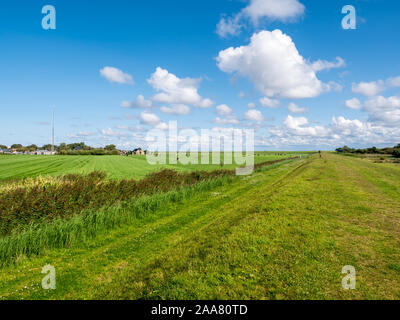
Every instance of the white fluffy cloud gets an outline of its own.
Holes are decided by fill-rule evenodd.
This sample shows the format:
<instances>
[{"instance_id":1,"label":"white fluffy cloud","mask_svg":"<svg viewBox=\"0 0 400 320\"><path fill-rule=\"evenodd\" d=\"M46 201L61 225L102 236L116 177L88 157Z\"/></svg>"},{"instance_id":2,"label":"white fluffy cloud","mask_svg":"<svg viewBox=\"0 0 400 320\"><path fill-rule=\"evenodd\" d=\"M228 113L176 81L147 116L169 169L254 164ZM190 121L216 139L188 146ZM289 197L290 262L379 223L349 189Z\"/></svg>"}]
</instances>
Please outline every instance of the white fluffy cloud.
<instances>
[{"instance_id":1,"label":"white fluffy cloud","mask_svg":"<svg viewBox=\"0 0 400 320\"><path fill-rule=\"evenodd\" d=\"M123 101L121 105L122 107L127 108L151 108L152 106L152 101L150 100L146 100L143 95L138 95L136 101Z\"/></svg>"},{"instance_id":2,"label":"white fluffy cloud","mask_svg":"<svg viewBox=\"0 0 400 320\"><path fill-rule=\"evenodd\" d=\"M153 100L158 102L172 104L188 104L203 108L211 107L214 103L209 99L204 99L198 94L198 89L201 79L185 78L181 79L164 69L158 67L148 80L148 83L159 93L154 96Z\"/></svg>"},{"instance_id":3,"label":"white fluffy cloud","mask_svg":"<svg viewBox=\"0 0 400 320\"><path fill-rule=\"evenodd\" d=\"M216 107L216 111L219 115L223 116L227 116L231 115L233 110L228 106L224 104L223 104L221 105L220 105Z\"/></svg>"},{"instance_id":4,"label":"white fluffy cloud","mask_svg":"<svg viewBox=\"0 0 400 320\"><path fill-rule=\"evenodd\" d=\"M304 117L293 117L289 115L288 115L286 119L284 120L284 124L287 129L293 133L297 135L312 136L325 136L329 133L327 129L325 127L321 126L307 126L308 124L308 119Z\"/></svg>"},{"instance_id":5,"label":"white fluffy cloud","mask_svg":"<svg viewBox=\"0 0 400 320\"><path fill-rule=\"evenodd\" d=\"M340 68L345 66L346 64L344 60L340 57L336 57L336 62L332 62L324 60L318 60L312 64L312 67L314 71L319 72L317 71L329 70L335 68Z\"/></svg>"},{"instance_id":6,"label":"white fluffy cloud","mask_svg":"<svg viewBox=\"0 0 400 320\"><path fill-rule=\"evenodd\" d=\"M280 20L284 21L290 19L295 18L303 14L305 9L304 5L297 0L278 0L280 1L272 0L251 0L249 5L243 11L244 14L248 16L252 20L253 24L257 25L260 19L266 17L273 20Z\"/></svg>"},{"instance_id":7,"label":"white fluffy cloud","mask_svg":"<svg viewBox=\"0 0 400 320\"><path fill-rule=\"evenodd\" d=\"M105 137L116 137L120 138L128 136L126 135L128 134L118 131L114 130L111 128L108 128L100 130L101 134Z\"/></svg>"},{"instance_id":8,"label":"white fluffy cloud","mask_svg":"<svg viewBox=\"0 0 400 320\"><path fill-rule=\"evenodd\" d=\"M247 120L260 122L264 120L264 117L260 111L255 109L249 109L245 114L245 119Z\"/></svg>"},{"instance_id":9,"label":"white fluffy cloud","mask_svg":"<svg viewBox=\"0 0 400 320\"><path fill-rule=\"evenodd\" d=\"M288 110L292 113L297 114L301 114L308 113L308 108L302 108L297 105L296 104L292 102L293 103L289 103L288 108Z\"/></svg>"},{"instance_id":10,"label":"white fluffy cloud","mask_svg":"<svg viewBox=\"0 0 400 320\"><path fill-rule=\"evenodd\" d=\"M371 125L367 123L364 123L357 119L352 120L341 117L335 118L337 117L333 117L332 120L332 129L334 133L340 136L353 136L365 134L368 134L371 129Z\"/></svg>"},{"instance_id":11,"label":"white fluffy cloud","mask_svg":"<svg viewBox=\"0 0 400 320\"><path fill-rule=\"evenodd\" d=\"M160 108L160 111L166 114L177 115L186 115L190 113L190 109L187 105L181 104L176 104L169 107L164 106Z\"/></svg>"},{"instance_id":12,"label":"white fluffy cloud","mask_svg":"<svg viewBox=\"0 0 400 320\"><path fill-rule=\"evenodd\" d=\"M369 98L363 103L356 98L351 99L346 101L346 106L350 108L363 111L368 113L369 119L370 122L388 127L399 126L400 120L400 97L394 96L389 97L379 96L375 96Z\"/></svg>"},{"instance_id":13,"label":"white fluffy cloud","mask_svg":"<svg viewBox=\"0 0 400 320\"><path fill-rule=\"evenodd\" d=\"M387 81L388 85L391 87L400 87L400 75L399 77L389 78Z\"/></svg>"},{"instance_id":14,"label":"white fluffy cloud","mask_svg":"<svg viewBox=\"0 0 400 320\"><path fill-rule=\"evenodd\" d=\"M161 123L161 119L155 114L150 112L145 111L141 113L139 117L141 123L144 124L151 126L153 126L153 127Z\"/></svg>"},{"instance_id":15,"label":"white fluffy cloud","mask_svg":"<svg viewBox=\"0 0 400 320\"><path fill-rule=\"evenodd\" d=\"M384 81L380 80L376 81L370 82L362 82L357 84L355 83L352 84L352 92L354 93L361 94L365 96L375 96L384 91L385 90L385 86Z\"/></svg>"},{"instance_id":16,"label":"white fluffy cloud","mask_svg":"<svg viewBox=\"0 0 400 320\"><path fill-rule=\"evenodd\" d=\"M243 26L240 23L240 16L236 16L232 18L221 18L221 19L217 25L217 31L216 31L219 36L223 38L230 36L237 35L239 34Z\"/></svg>"},{"instance_id":17,"label":"white fluffy cloud","mask_svg":"<svg viewBox=\"0 0 400 320\"><path fill-rule=\"evenodd\" d=\"M154 128L161 130L167 130L168 128L168 124L164 122L161 122L157 124L157 126L156 124Z\"/></svg>"},{"instance_id":18,"label":"white fluffy cloud","mask_svg":"<svg viewBox=\"0 0 400 320\"><path fill-rule=\"evenodd\" d=\"M217 58L218 67L224 72L232 73L249 78L254 85L256 89L269 98L309 98L318 96L325 90L329 89L328 85L322 83L317 77L313 65L304 59L299 53L295 45L290 36L283 34L281 30L275 30L273 31L262 31L253 35L249 45L235 48L231 47L220 52Z\"/></svg>"},{"instance_id":19,"label":"white fluffy cloud","mask_svg":"<svg viewBox=\"0 0 400 320\"><path fill-rule=\"evenodd\" d=\"M112 83L129 84L133 84L134 82L132 76L114 67L107 66L100 70L101 77L102 76L110 82Z\"/></svg>"},{"instance_id":20,"label":"white fluffy cloud","mask_svg":"<svg viewBox=\"0 0 400 320\"><path fill-rule=\"evenodd\" d=\"M356 110L360 110L362 107L362 105L358 98L352 98L354 99L347 100L345 103L345 104L348 108Z\"/></svg>"},{"instance_id":21,"label":"white fluffy cloud","mask_svg":"<svg viewBox=\"0 0 400 320\"><path fill-rule=\"evenodd\" d=\"M224 18L221 19L217 26L217 33L222 37L239 34L241 29L250 21L256 27L262 19L276 20L285 21L292 20L304 14L305 6L297 0L250 0L249 4L237 14L232 17Z\"/></svg>"},{"instance_id":22,"label":"white fluffy cloud","mask_svg":"<svg viewBox=\"0 0 400 320\"><path fill-rule=\"evenodd\" d=\"M236 125L240 123L235 117L231 117L225 118L216 117L214 121L216 123L221 125L225 125L229 124L232 125Z\"/></svg>"},{"instance_id":23,"label":"white fluffy cloud","mask_svg":"<svg viewBox=\"0 0 400 320\"><path fill-rule=\"evenodd\" d=\"M279 100L273 99L266 97L264 97L259 100L259 101L261 105L262 106L264 107L277 108L281 105L280 104Z\"/></svg>"},{"instance_id":24,"label":"white fluffy cloud","mask_svg":"<svg viewBox=\"0 0 400 320\"><path fill-rule=\"evenodd\" d=\"M347 119L343 117L333 117L331 123L325 127L320 125L314 126L310 125L308 119L304 117L293 117L289 115L284 121L282 127L274 127L269 129L270 137L264 139L264 145L278 146L281 148L285 145L290 146L315 146L319 147L324 146L331 148L336 148L345 144L352 145L359 144L368 145L382 143L389 141L393 141L394 137L400 137L400 130L390 132L383 127L374 125L370 123L361 121L357 119ZM389 135L384 138L383 134Z\"/></svg>"},{"instance_id":25,"label":"white fluffy cloud","mask_svg":"<svg viewBox=\"0 0 400 320\"><path fill-rule=\"evenodd\" d=\"M374 122L388 126L399 126L400 122L400 97L394 96L386 98L382 96L378 96L369 99L364 103L363 110L369 113L370 121Z\"/></svg>"},{"instance_id":26,"label":"white fluffy cloud","mask_svg":"<svg viewBox=\"0 0 400 320\"><path fill-rule=\"evenodd\" d=\"M238 119L233 115L233 109L228 106L224 104L223 104L216 107L216 113L222 117L216 117L214 120L215 123L222 125L226 125L230 124L231 125L236 125L240 123Z\"/></svg>"}]
</instances>

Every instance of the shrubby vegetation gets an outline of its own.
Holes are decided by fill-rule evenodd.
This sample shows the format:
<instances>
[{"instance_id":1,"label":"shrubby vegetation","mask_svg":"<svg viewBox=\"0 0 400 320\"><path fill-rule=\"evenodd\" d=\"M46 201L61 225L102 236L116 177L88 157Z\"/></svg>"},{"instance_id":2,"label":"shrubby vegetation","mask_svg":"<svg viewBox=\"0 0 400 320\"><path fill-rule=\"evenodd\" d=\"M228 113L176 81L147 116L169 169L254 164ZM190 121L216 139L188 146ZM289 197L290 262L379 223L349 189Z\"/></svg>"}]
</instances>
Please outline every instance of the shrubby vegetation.
<instances>
[{"instance_id":1,"label":"shrubby vegetation","mask_svg":"<svg viewBox=\"0 0 400 320\"><path fill-rule=\"evenodd\" d=\"M87 208L82 214L76 214L67 220L60 217L55 217L51 223L31 224L21 232L14 232L11 236L0 237L0 267L15 262L22 255L29 257L34 255L38 255L44 251L51 248L62 248L89 238L93 238L100 233L107 231L129 224L147 215L170 202L180 202L192 196L197 193L212 189L218 186L224 185L233 179L233 177L227 176L201 182L190 188L183 188L165 193L155 194L121 203L117 205L109 207L105 207L99 210Z\"/></svg>"},{"instance_id":2,"label":"shrubby vegetation","mask_svg":"<svg viewBox=\"0 0 400 320\"><path fill-rule=\"evenodd\" d=\"M9 234L28 225L51 221L56 218L67 218L80 213L86 209L98 209L105 206L145 195L149 195L166 192L184 187L192 186L200 182L210 180L215 178L235 175L235 170L198 171L187 173L180 173L174 170L165 169L161 171L148 174L144 179L138 180L129 179L115 180L107 179L107 173L95 171L87 175L77 174L69 174L56 178L48 178L26 179L19 182L9 183L0 186L0 236ZM255 165L255 170L265 165L281 162L283 160L274 160Z\"/></svg>"},{"instance_id":3,"label":"shrubby vegetation","mask_svg":"<svg viewBox=\"0 0 400 320\"><path fill-rule=\"evenodd\" d=\"M362 154L388 154L392 155L397 158L400 158L400 144L396 145L398 146L393 147L389 147L380 149L375 147L363 149L356 149L350 148L347 146L342 147L344 148L340 148L336 149L336 152L341 153Z\"/></svg>"},{"instance_id":4,"label":"shrubby vegetation","mask_svg":"<svg viewBox=\"0 0 400 320\"><path fill-rule=\"evenodd\" d=\"M0 196L0 235L6 235L27 225L50 221L57 218L66 218L79 213L87 209L98 209L104 206L149 194L162 193L182 187L190 186L202 181L232 174L227 170L222 170L207 172L179 173L173 170L163 170L163 171L150 174L141 180L112 180L106 179L107 174L96 171L88 175L70 174L49 181L38 179L36 184L30 184L29 186L15 187L7 192L2 192Z\"/></svg>"},{"instance_id":5,"label":"shrubby vegetation","mask_svg":"<svg viewBox=\"0 0 400 320\"><path fill-rule=\"evenodd\" d=\"M114 144L108 145L103 148L95 148L87 145L83 142L78 143L74 143L70 144L63 143L54 146L54 150L61 155L119 155L119 152L116 147ZM34 144L26 146L19 144L14 144L9 148L15 149L19 152L34 152L38 150L46 150L50 151L52 148L52 144L47 144L40 147ZM4 145L0 145L0 149L8 149L8 147Z\"/></svg>"},{"instance_id":6,"label":"shrubby vegetation","mask_svg":"<svg viewBox=\"0 0 400 320\"><path fill-rule=\"evenodd\" d=\"M132 221L143 214L150 212L169 201L179 201L201 190L207 190L230 181L235 178L235 170L198 171L187 173L179 173L173 170L162 170L164 171L149 174L143 180L109 180L104 173L96 171L88 175L70 174L55 178L46 178L28 179L0 185L0 266L15 260L21 254L28 256L38 254L45 248L63 247L78 239L93 237L98 233ZM255 171L267 165L271 165L288 161L297 157L268 161L255 165Z\"/></svg>"}]
</instances>

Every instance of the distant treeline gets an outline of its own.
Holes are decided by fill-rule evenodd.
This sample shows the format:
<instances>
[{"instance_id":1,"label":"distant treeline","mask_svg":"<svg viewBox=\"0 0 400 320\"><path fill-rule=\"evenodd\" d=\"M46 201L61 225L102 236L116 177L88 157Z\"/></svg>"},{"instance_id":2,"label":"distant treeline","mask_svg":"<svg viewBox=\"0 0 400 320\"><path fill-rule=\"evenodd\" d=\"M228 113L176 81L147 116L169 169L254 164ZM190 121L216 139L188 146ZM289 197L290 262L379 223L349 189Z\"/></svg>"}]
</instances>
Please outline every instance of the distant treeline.
<instances>
[{"instance_id":1,"label":"distant treeline","mask_svg":"<svg viewBox=\"0 0 400 320\"><path fill-rule=\"evenodd\" d=\"M108 145L103 148L95 148L87 145L83 142L79 143L75 143L69 144L63 143L54 146L54 150L59 154L64 155L119 155L119 152L116 147L114 144ZM13 144L9 149L14 149L20 152L34 152L38 150L45 150L52 151L52 144L47 144L40 147L34 144L26 146L19 144ZM0 144L0 149L8 149L8 147Z\"/></svg>"},{"instance_id":2,"label":"distant treeline","mask_svg":"<svg viewBox=\"0 0 400 320\"><path fill-rule=\"evenodd\" d=\"M354 149L347 146L345 146L341 148L336 149L336 152L343 153L365 154L390 154L397 158L400 158L400 144L396 145L398 146L383 148L380 149L375 147L362 149Z\"/></svg>"}]
</instances>

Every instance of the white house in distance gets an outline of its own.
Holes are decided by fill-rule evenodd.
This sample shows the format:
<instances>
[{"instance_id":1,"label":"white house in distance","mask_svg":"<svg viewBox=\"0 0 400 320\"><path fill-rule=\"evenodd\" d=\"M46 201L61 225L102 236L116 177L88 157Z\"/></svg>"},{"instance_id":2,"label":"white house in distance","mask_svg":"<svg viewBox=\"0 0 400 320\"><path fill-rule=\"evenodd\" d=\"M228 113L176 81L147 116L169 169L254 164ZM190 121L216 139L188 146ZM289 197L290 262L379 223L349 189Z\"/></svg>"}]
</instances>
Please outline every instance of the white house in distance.
<instances>
[{"instance_id":1,"label":"white house in distance","mask_svg":"<svg viewBox=\"0 0 400 320\"><path fill-rule=\"evenodd\" d=\"M46 150L38 150L34 153L37 155L54 155L57 153L55 152L54 152Z\"/></svg>"}]
</instances>

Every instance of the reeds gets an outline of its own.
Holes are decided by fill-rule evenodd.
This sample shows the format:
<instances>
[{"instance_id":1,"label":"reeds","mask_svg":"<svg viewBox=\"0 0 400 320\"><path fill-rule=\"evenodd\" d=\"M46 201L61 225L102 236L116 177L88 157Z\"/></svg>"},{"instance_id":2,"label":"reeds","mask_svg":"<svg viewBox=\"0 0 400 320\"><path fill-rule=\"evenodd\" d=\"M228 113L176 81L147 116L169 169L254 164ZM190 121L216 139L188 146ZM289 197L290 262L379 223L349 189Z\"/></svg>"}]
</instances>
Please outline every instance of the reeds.
<instances>
[{"instance_id":1,"label":"reeds","mask_svg":"<svg viewBox=\"0 0 400 320\"><path fill-rule=\"evenodd\" d=\"M190 197L199 192L206 191L230 182L234 177L230 176L227 176L201 182L191 187L182 187L177 190L143 197L139 199L135 199L118 205L98 210L91 209L74 216L67 220L61 218L56 219L49 223L44 223L36 225L31 225L22 231L0 239L0 267L14 262L21 256L29 257L34 255L38 255L47 249L54 248L62 248L81 241L95 237L97 235L122 226L131 224L136 220L140 219L164 205L170 202L180 202Z\"/></svg>"},{"instance_id":2,"label":"reeds","mask_svg":"<svg viewBox=\"0 0 400 320\"><path fill-rule=\"evenodd\" d=\"M94 172L88 175L67 175L57 178L44 179L40 178L35 183L31 181L16 185L5 192L0 190L0 230L2 234L0 241L0 267L14 262L21 256L28 256L39 255L44 250L52 248L62 248L83 240L92 238L101 233L129 224L149 214L167 203L182 201L199 192L206 191L228 183L235 179L235 170L222 170L181 173L171 170L165 170L150 174L140 181L132 180L107 180L105 174L100 172ZM254 170L260 170L265 166L287 161L298 157L264 162L256 165Z\"/></svg>"},{"instance_id":3,"label":"reeds","mask_svg":"<svg viewBox=\"0 0 400 320\"><path fill-rule=\"evenodd\" d=\"M20 184L14 183L9 189L1 190L0 197L0 236L4 236L25 228L28 225L49 222L58 218L68 218L81 212L85 209L99 209L104 206L114 204L143 196L170 191L177 188L190 186L200 182L219 177L230 175L229 171L222 170L209 172L180 173L172 170L165 170L150 174L141 180L108 180L105 173L96 171L87 175L71 174L57 178L47 179L40 178L33 181L25 181Z\"/></svg>"}]
</instances>

